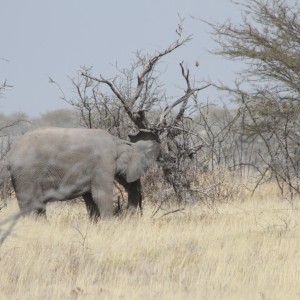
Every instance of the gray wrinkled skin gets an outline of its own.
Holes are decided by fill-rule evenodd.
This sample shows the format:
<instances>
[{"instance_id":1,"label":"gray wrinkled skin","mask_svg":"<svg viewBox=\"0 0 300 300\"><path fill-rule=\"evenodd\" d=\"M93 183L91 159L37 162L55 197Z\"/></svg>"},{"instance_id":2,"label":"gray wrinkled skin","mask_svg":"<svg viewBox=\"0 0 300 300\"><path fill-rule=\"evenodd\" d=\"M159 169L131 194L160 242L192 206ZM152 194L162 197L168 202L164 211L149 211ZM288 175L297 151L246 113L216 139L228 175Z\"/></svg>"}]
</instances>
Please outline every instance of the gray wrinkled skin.
<instances>
[{"instance_id":1,"label":"gray wrinkled skin","mask_svg":"<svg viewBox=\"0 0 300 300\"><path fill-rule=\"evenodd\" d=\"M131 139L136 143L130 143L112 136L104 130L98 129L86 129L42 128L27 133L16 142L8 155L8 166L20 209L25 213L35 212L44 216L47 202L67 200L82 196L86 204L91 219L111 217L113 213L113 183L115 179L122 184L128 193L128 208L136 209L141 200L141 189L140 178L159 155L160 147L153 134L149 133L140 133Z\"/></svg>"}]
</instances>

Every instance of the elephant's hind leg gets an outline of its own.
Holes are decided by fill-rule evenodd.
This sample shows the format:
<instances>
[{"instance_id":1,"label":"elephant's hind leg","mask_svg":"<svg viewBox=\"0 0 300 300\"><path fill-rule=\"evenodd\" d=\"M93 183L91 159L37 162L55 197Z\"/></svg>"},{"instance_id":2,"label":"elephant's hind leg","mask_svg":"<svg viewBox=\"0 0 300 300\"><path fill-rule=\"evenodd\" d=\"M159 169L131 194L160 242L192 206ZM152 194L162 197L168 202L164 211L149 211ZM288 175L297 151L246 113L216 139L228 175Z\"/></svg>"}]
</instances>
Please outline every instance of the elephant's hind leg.
<instances>
[{"instance_id":1,"label":"elephant's hind leg","mask_svg":"<svg viewBox=\"0 0 300 300\"><path fill-rule=\"evenodd\" d=\"M94 201L92 197L91 193L87 193L83 195L83 199L84 199L89 216L91 221L97 221L99 219L100 215L100 213L98 207Z\"/></svg>"},{"instance_id":2,"label":"elephant's hind leg","mask_svg":"<svg viewBox=\"0 0 300 300\"><path fill-rule=\"evenodd\" d=\"M12 177L12 182L15 192L16 192L16 196L20 210L22 215L28 215L33 214L39 217L46 217L46 203L42 202L42 196L41 187L37 185L33 185L30 180L22 180L22 178L17 180Z\"/></svg>"}]
</instances>

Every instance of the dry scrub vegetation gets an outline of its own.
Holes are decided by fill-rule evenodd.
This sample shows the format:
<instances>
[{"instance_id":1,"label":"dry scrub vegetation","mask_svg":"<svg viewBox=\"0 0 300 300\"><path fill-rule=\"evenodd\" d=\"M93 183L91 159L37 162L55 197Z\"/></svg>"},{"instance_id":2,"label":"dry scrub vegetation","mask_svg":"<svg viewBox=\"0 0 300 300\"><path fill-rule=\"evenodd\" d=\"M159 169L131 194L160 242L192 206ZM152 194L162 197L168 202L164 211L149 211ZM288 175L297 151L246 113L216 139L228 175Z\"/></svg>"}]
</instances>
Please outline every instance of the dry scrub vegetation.
<instances>
[{"instance_id":1,"label":"dry scrub vegetation","mask_svg":"<svg viewBox=\"0 0 300 300\"><path fill-rule=\"evenodd\" d=\"M300 295L300 229L299 225L300 217L299 209L275 195L274 186L270 184L260 189L252 199L248 193L240 193L240 199L230 203L219 203L212 209L204 205L193 205L180 212L161 217L157 213L153 219L151 214L155 208L150 204L145 205L145 213L143 217L138 216L118 218L108 221L101 221L95 225L89 222L83 205L79 203L56 203L49 205L48 221L24 218L19 221L9 237L0 247L0 299L202 299L299 299ZM17 210L16 201L10 201L8 207L0 212L1 220L13 215Z\"/></svg>"}]
</instances>

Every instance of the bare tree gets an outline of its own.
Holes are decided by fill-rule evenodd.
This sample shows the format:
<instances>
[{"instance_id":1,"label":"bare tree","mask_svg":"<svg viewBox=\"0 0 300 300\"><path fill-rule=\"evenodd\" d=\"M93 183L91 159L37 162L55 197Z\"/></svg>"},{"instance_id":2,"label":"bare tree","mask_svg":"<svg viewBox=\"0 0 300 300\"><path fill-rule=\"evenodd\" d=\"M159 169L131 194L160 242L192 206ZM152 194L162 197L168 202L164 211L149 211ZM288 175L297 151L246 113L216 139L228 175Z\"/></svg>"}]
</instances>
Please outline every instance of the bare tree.
<instances>
[{"instance_id":1,"label":"bare tree","mask_svg":"<svg viewBox=\"0 0 300 300\"><path fill-rule=\"evenodd\" d=\"M186 200L192 196L190 175L188 169L195 165L196 153L204 146L193 118L196 110L194 103L198 103L198 93L211 84L196 85L191 79L190 72L183 62L179 62L179 68L185 87L182 96L176 99L167 99L164 87L159 80L160 73L158 66L162 59L191 40L191 34L185 37L181 21L176 31L177 39L166 48L151 55L136 51L135 60L128 69L121 69L116 65L118 75L112 78L107 78L102 75L98 76L93 75L92 68L83 67L77 77L71 79L76 91L76 97L69 99L63 96L64 100L74 107L79 114L83 125L90 128L101 127L125 139L129 132L135 130L155 132L162 145L162 151L159 162L164 178L173 188L180 202Z\"/></svg>"}]
</instances>

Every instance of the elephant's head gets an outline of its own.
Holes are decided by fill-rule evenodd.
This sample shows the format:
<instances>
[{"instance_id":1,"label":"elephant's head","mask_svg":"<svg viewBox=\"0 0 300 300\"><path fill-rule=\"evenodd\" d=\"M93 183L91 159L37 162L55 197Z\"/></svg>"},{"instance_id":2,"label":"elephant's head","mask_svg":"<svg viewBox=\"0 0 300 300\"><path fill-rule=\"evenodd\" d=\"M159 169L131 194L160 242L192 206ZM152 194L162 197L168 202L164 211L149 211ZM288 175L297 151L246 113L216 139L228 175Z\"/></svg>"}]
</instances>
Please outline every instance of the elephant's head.
<instances>
[{"instance_id":1,"label":"elephant's head","mask_svg":"<svg viewBox=\"0 0 300 300\"><path fill-rule=\"evenodd\" d=\"M148 131L141 131L134 135L128 135L132 143L128 144L124 143L120 144L118 148L117 170L117 174L122 176L129 183L133 182L139 179L146 171L150 166L157 158L160 152L160 145L158 137L155 133Z\"/></svg>"}]
</instances>

